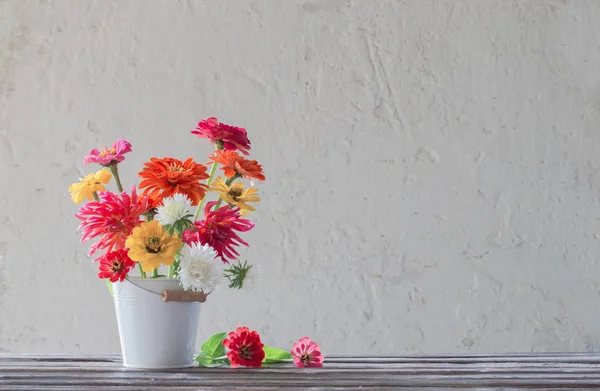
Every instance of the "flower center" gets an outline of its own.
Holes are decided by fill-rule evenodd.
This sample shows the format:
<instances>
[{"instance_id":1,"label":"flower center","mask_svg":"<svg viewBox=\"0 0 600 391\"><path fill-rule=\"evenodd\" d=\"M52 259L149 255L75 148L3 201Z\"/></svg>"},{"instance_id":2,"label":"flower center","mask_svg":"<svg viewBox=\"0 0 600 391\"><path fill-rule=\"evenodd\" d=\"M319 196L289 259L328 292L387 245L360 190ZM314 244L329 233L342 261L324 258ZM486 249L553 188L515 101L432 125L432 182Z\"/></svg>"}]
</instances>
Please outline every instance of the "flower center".
<instances>
[{"instance_id":1,"label":"flower center","mask_svg":"<svg viewBox=\"0 0 600 391\"><path fill-rule=\"evenodd\" d=\"M174 172L181 173L185 170L184 169L181 165L174 164L170 164L167 169L170 172Z\"/></svg>"},{"instance_id":2,"label":"flower center","mask_svg":"<svg viewBox=\"0 0 600 391\"><path fill-rule=\"evenodd\" d=\"M95 177L85 181L84 182L86 186L98 185L103 184Z\"/></svg>"},{"instance_id":3,"label":"flower center","mask_svg":"<svg viewBox=\"0 0 600 391\"><path fill-rule=\"evenodd\" d=\"M145 245L147 251L151 253L157 253L161 250L162 244L160 238L154 236L150 236L152 237L147 238Z\"/></svg>"},{"instance_id":4,"label":"flower center","mask_svg":"<svg viewBox=\"0 0 600 391\"><path fill-rule=\"evenodd\" d=\"M116 259L111 262L110 269L112 273L118 273L122 271L123 267L123 263Z\"/></svg>"},{"instance_id":5,"label":"flower center","mask_svg":"<svg viewBox=\"0 0 600 391\"><path fill-rule=\"evenodd\" d=\"M203 262L203 263L195 265L190 266L190 275L194 277L192 278L199 279L205 279L210 277L213 273L213 265L207 262Z\"/></svg>"},{"instance_id":6,"label":"flower center","mask_svg":"<svg viewBox=\"0 0 600 391\"><path fill-rule=\"evenodd\" d=\"M238 198L242 196L242 190L238 188L230 188L228 192L228 196L232 198L233 200L238 201Z\"/></svg>"},{"instance_id":7,"label":"flower center","mask_svg":"<svg viewBox=\"0 0 600 391\"><path fill-rule=\"evenodd\" d=\"M301 361L306 364L311 362L311 355L306 353L305 353L301 355Z\"/></svg>"},{"instance_id":8,"label":"flower center","mask_svg":"<svg viewBox=\"0 0 600 391\"><path fill-rule=\"evenodd\" d=\"M108 223L106 228L106 232L121 233L125 235L125 236L129 236L130 232L126 225L121 221L116 218L113 219Z\"/></svg>"},{"instance_id":9,"label":"flower center","mask_svg":"<svg viewBox=\"0 0 600 391\"><path fill-rule=\"evenodd\" d=\"M243 359L247 360L251 359L251 352L249 348L249 346L242 346L239 351L239 356Z\"/></svg>"},{"instance_id":10,"label":"flower center","mask_svg":"<svg viewBox=\"0 0 600 391\"><path fill-rule=\"evenodd\" d=\"M116 149L112 148L108 149L110 148L105 147L99 154L99 156L104 157L105 157L108 155L112 155L116 154Z\"/></svg>"}]
</instances>

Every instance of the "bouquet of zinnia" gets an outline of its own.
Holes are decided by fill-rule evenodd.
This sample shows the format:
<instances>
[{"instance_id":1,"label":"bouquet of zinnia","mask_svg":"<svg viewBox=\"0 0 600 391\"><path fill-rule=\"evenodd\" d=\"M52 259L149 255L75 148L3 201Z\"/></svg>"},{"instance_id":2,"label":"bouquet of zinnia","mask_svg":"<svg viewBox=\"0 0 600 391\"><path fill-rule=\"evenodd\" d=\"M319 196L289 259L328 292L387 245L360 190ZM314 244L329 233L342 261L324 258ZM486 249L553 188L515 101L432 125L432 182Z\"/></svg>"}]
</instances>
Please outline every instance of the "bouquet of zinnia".
<instances>
[{"instance_id":1,"label":"bouquet of zinnia","mask_svg":"<svg viewBox=\"0 0 600 391\"><path fill-rule=\"evenodd\" d=\"M132 151L131 144L122 138L109 148L93 149L84 159L84 164L98 163L102 168L71 185L69 189L73 201L78 204L85 203L75 215L81 222L78 230L82 232L81 242L95 240L88 253L98 264L98 277L110 282L124 281L137 265L141 278L176 278L185 290L210 293L221 280L228 279L230 288L243 288L253 284L257 267L240 261L236 248L240 245L249 246L239 235L250 230L255 226L246 216L256 209L252 205L260 200L253 180L265 181L262 166L256 160L247 159L251 146L245 129L220 123L216 118L209 118L199 122L192 134L210 140L216 149L210 157L210 168L189 158L183 161L171 157L151 158L138 174L141 180L137 188L133 185L129 191L124 191L119 175L119 166L125 159L125 155ZM108 191L105 186L112 180L118 192ZM223 177L215 176L218 166L223 172ZM214 193L214 201L206 202L210 193ZM244 180L249 181L250 187L244 185Z\"/></svg>"}]
</instances>

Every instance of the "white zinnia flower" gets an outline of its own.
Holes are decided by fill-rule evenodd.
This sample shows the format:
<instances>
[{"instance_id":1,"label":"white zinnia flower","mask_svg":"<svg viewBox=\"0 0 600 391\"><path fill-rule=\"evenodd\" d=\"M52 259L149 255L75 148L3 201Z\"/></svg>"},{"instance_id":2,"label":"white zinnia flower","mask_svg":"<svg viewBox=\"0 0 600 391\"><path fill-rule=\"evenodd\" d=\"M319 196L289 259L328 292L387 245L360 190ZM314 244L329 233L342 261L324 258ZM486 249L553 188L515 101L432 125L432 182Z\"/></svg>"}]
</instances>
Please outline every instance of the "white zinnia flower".
<instances>
[{"instance_id":1,"label":"white zinnia flower","mask_svg":"<svg viewBox=\"0 0 600 391\"><path fill-rule=\"evenodd\" d=\"M185 217L192 215L191 211L191 200L185 195L177 192L175 195L163 199L162 205L157 208L157 213L154 218L159 221L162 225L171 225Z\"/></svg>"},{"instance_id":2,"label":"white zinnia flower","mask_svg":"<svg viewBox=\"0 0 600 391\"><path fill-rule=\"evenodd\" d=\"M257 285L257 283L260 278L261 273L260 272L260 268L256 265L251 265L246 271L245 277L242 283L242 289L252 291Z\"/></svg>"},{"instance_id":3,"label":"white zinnia flower","mask_svg":"<svg viewBox=\"0 0 600 391\"><path fill-rule=\"evenodd\" d=\"M225 265L217 255L216 251L207 244L203 246L197 243L193 243L190 245L185 245L180 257L180 265L178 269L178 278L183 288L186 290L202 291L206 293L211 292L223 277Z\"/></svg>"}]
</instances>

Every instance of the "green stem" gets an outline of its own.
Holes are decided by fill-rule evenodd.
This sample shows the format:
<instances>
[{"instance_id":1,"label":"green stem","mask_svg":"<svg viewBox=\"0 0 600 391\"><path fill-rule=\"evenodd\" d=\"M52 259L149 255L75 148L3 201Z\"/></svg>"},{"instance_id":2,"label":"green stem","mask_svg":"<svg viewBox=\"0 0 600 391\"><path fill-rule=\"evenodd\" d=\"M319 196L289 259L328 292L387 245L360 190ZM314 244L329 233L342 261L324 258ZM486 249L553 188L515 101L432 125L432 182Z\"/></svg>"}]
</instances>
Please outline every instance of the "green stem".
<instances>
[{"instance_id":1,"label":"green stem","mask_svg":"<svg viewBox=\"0 0 600 391\"><path fill-rule=\"evenodd\" d=\"M210 186L215 174L217 166L217 162L213 162L207 183L206 182L207 187ZM196 221L204 204L205 203L207 194L205 194L198 206L193 218L193 221Z\"/></svg>"},{"instance_id":2,"label":"green stem","mask_svg":"<svg viewBox=\"0 0 600 391\"><path fill-rule=\"evenodd\" d=\"M113 295L114 297L112 283L108 278L106 279L105 280L106 284L109 291L112 297Z\"/></svg>"},{"instance_id":3,"label":"green stem","mask_svg":"<svg viewBox=\"0 0 600 391\"><path fill-rule=\"evenodd\" d=\"M98 192L93 191L95 192L92 192L93 198L97 201L99 201L99 197L97 193Z\"/></svg>"},{"instance_id":4,"label":"green stem","mask_svg":"<svg viewBox=\"0 0 600 391\"><path fill-rule=\"evenodd\" d=\"M293 358L289 358L291 359L279 359L271 361L270 363L278 363L293 362ZM211 359L215 361L220 360L226 359L229 357L226 355L218 357L215 358L213 358Z\"/></svg>"},{"instance_id":5,"label":"green stem","mask_svg":"<svg viewBox=\"0 0 600 391\"><path fill-rule=\"evenodd\" d=\"M181 249L177 252L175 260L169 267L168 278L172 279L173 277L174 279L175 269L175 264L178 263L177 260L179 256ZM179 229L176 229L175 231L178 235L180 239L182 235L183 228Z\"/></svg>"},{"instance_id":6,"label":"green stem","mask_svg":"<svg viewBox=\"0 0 600 391\"><path fill-rule=\"evenodd\" d=\"M169 266L168 277L170 279L174 278L175 270L175 265L177 262L178 256L179 254L179 250L178 253L174 256L176 257L173 263Z\"/></svg>"},{"instance_id":7,"label":"green stem","mask_svg":"<svg viewBox=\"0 0 600 391\"><path fill-rule=\"evenodd\" d=\"M141 277L145 279L147 277L145 272L143 270L140 262L137 262L139 269Z\"/></svg>"},{"instance_id":8,"label":"green stem","mask_svg":"<svg viewBox=\"0 0 600 391\"><path fill-rule=\"evenodd\" d=\"M158 268L155 268L153 271L153 277L156 278L158 277Z\"/></svg>"},{"instance_id":9,"label":"green stem","mask_svg":"<svg viewBox=\"0 0 600 391\"><path fill-rule=\"evenodd\" d=\"M123 189L118 172L118 169L117 164L113 164L108 167L115 180L119 193L123 193Z\"/></svg>"}]
</instances>

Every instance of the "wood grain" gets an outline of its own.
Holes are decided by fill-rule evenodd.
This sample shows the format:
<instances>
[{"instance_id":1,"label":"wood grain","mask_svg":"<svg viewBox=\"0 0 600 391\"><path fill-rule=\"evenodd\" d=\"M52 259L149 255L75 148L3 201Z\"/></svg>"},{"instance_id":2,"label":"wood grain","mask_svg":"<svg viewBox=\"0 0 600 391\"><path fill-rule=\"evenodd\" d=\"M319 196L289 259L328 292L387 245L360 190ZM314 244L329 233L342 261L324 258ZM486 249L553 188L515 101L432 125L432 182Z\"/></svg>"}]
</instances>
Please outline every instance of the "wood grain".
<instances>
[{"instance_id":1,"label":"wood grain","mask_svg":"<svg viewBox=\"0 0 600 391\"><path fill-rule=\"evenodd\" d=\"M122 367L119 355L7 355L0 355L0 390L76 390L80 391L97 390L148 390L233 390L260 391L288 389L297 390L416 390L424 391L469 390L600 390L600 355L588 354L445 355L423 355L388 357L372 357L328 356L324 368L298 369L289 364L272 365L259 369L234 368L223 367L154 371L127 369Z\"/></svg>"}]
</instances>

